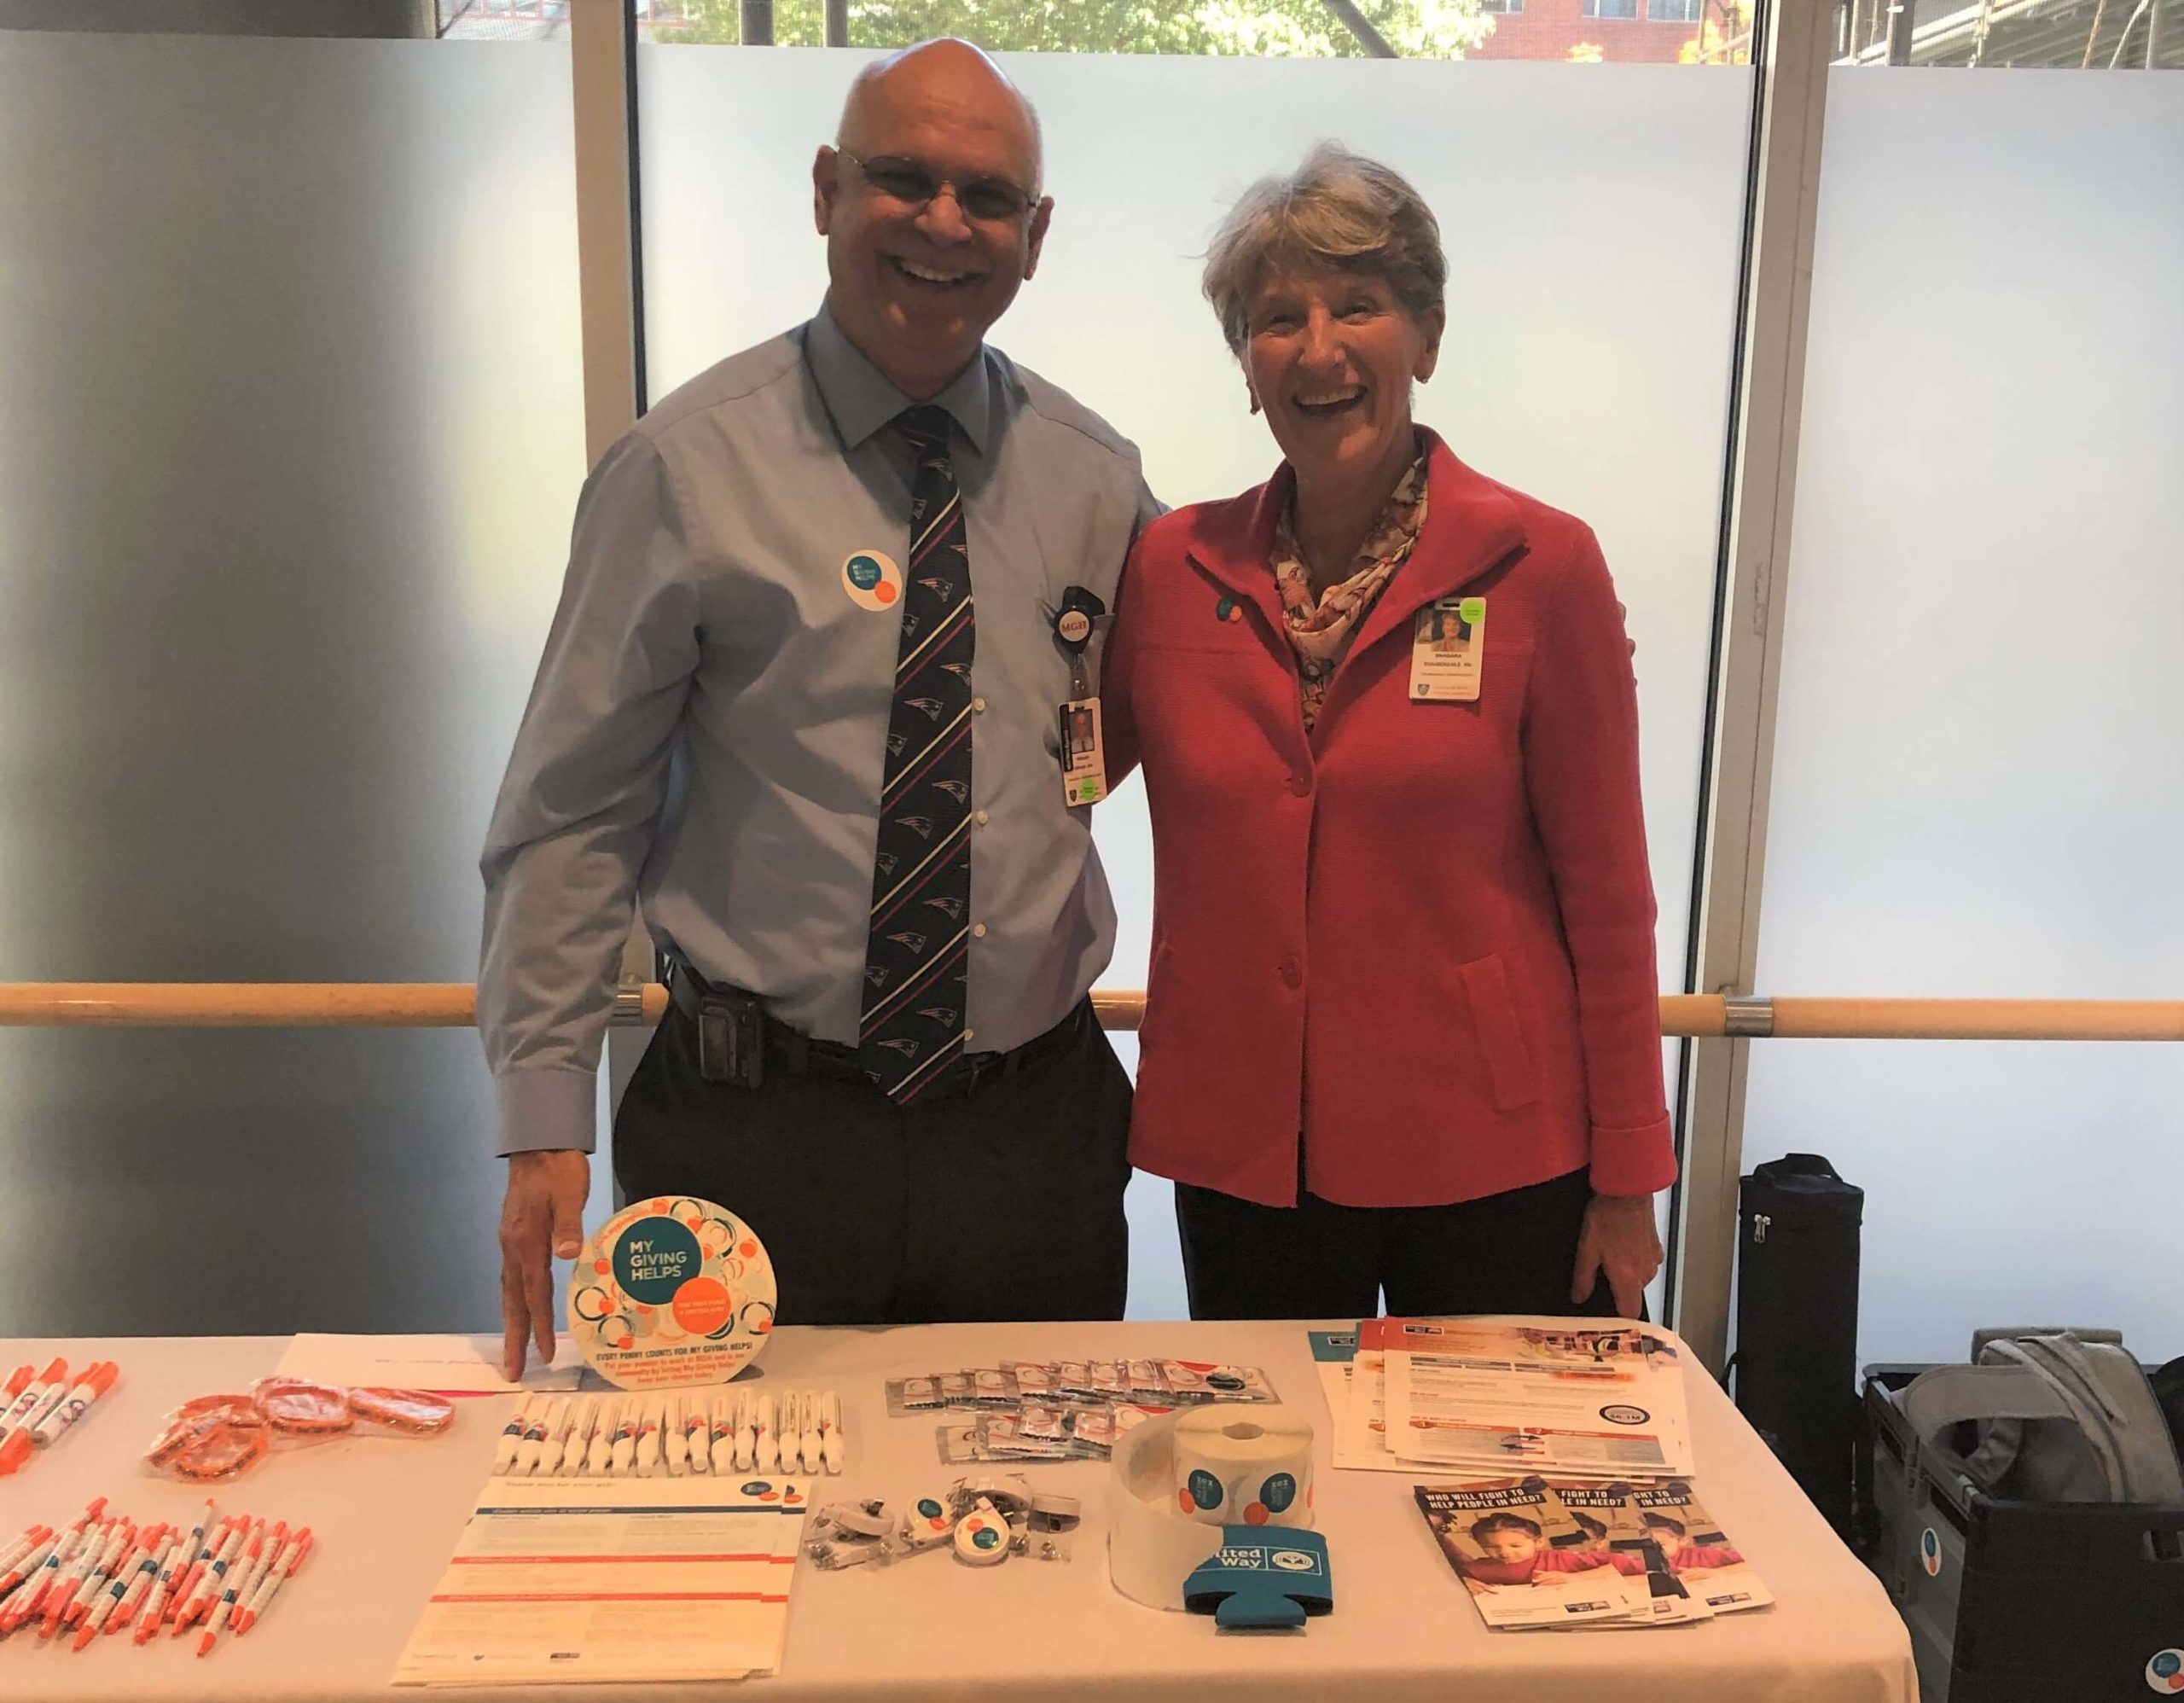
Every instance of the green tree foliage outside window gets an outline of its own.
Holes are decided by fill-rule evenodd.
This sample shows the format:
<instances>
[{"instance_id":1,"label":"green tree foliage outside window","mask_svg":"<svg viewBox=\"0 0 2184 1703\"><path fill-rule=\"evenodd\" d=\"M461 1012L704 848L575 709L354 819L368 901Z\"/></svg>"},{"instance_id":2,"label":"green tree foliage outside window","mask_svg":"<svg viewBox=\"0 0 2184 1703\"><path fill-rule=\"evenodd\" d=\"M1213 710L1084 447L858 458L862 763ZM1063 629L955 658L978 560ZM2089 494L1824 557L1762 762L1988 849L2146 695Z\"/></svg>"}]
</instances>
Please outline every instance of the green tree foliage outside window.
<instances>
[{"instance_id":1,"label":"green tree foliage outside window","mask_svg":"<svg viewBox=\"0 0 2184 1703\"><path fill-rule=\"evenodd\" d=\"M857 48L894 48L938 36L957 36L994 51L1129 53L1327 57L1362 57L1366 49L1320 0L851 0L849 39ZM1474 0L1356 0L1357 9L1403 56L1459 58L1485 38L1493 26ZM663 42L734 43L741 39L741 0L653 0L655 38ZM823 44L823 0L775 0L775 42L784 46L818 46Z\"/></svg>"}]
</instances>

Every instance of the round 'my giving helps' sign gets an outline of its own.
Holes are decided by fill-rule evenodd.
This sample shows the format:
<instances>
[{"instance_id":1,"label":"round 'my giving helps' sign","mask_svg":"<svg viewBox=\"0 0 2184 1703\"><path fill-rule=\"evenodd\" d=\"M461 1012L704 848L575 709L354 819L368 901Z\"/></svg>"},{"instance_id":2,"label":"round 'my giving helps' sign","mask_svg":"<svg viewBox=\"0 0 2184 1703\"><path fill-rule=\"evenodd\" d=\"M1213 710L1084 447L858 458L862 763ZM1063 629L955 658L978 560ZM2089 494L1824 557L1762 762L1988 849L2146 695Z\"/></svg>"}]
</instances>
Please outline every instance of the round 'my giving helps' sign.
<instances>
[{"instance_id":1,"label":"round 'my giving helps' sign","mask_svg":"<svg viewBox=\"0 0 2184 1703\"><path fill-rule=\"evenodd\" d=\"M730 1212L712 1203L688 1197L653 1197L631 1205L607 1221L585 1244L571 1279L567 1301L568 1327L587 1362L608 1380L627 1390L726 1382L754 1357L772 1328L776 1289L771 1262L755 1234Z\"/></svg>"}]
</instances>

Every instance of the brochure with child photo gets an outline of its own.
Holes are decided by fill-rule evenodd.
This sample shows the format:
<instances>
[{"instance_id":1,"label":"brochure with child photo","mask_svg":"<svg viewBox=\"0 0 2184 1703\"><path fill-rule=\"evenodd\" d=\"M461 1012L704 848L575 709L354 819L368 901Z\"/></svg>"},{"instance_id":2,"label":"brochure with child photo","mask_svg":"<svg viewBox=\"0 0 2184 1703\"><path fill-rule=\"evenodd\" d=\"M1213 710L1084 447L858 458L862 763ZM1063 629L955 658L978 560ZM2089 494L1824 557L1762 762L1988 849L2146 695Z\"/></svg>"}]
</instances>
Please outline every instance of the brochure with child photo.
<instances>
[{"instance_id":1,"label":"brochure with child photo","mask_svg":"<svg viewBox=\"0 0 2184 1703\"><path fill-rule=\"evenodd\" d=\"M1525 1477L1414 1487L1414 1497L1437 1546L1490 1627L1511 1628L1628 1619L1647 1607L1646 1563L1634 1553L1617 1554L1587 1532L1543 1479Z\"/></svg>"}]
</instances>

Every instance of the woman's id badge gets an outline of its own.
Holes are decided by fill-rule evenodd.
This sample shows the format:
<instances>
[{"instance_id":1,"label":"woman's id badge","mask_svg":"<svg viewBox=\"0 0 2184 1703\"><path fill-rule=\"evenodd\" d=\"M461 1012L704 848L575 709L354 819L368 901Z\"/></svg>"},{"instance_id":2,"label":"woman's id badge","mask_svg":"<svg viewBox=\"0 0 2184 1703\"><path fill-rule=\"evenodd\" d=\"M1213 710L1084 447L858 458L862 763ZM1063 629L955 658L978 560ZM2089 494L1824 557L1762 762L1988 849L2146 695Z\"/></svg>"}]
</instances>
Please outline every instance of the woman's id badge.
<instances>
[{"instance_id":1,"label":"woman's id badge","mask_svg":"<svg viewBox=\"0 0 2184 1703\"><path fill-rule=\"evenodd\" d=\"M1476 701L1480 691L1485 602L1484 596L1444 597L1414 615L1410 695L1414 701Z\"/></svg>"},{"instance_id":2,"label":"woman's id badge","mask_svg":"<svg viewBox=\"0 0 2184 1703\"><path fill-rule=\"evenodd\" d=\"M1060 710L1060 753L1066 804L1071 807L1096 804L1107 797L1107 788L1104 761L1100 700L1096 696L1067 701Z\"/></svg>"}]
</instances>

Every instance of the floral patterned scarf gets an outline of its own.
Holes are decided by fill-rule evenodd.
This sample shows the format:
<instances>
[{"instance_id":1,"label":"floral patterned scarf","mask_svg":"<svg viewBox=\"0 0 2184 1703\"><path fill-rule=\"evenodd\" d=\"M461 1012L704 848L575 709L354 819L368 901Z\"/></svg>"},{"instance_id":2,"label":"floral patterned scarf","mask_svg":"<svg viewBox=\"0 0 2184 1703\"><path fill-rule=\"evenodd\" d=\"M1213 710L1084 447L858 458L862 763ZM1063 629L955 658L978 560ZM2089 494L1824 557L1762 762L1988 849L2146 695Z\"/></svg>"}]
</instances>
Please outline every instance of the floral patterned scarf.
<instances>
[{"instance_id":1,"label":"floral patterned scarf","mask_svg":"<svg viewBox=\"0 0 2184 1703\"><path fill-rule=\"evenodd\" d=\"M1389 580L1411 552L1426 520L1427 458L1421 452L1381 508L1358 549L1349 575L1316 598L1293 531L1293 494L1277 525L1270 562L1285 613L1285 631L1298 659L1304 725L1312 729L1336 669L1350 641Z\"/></svg>"}]
</instances>

